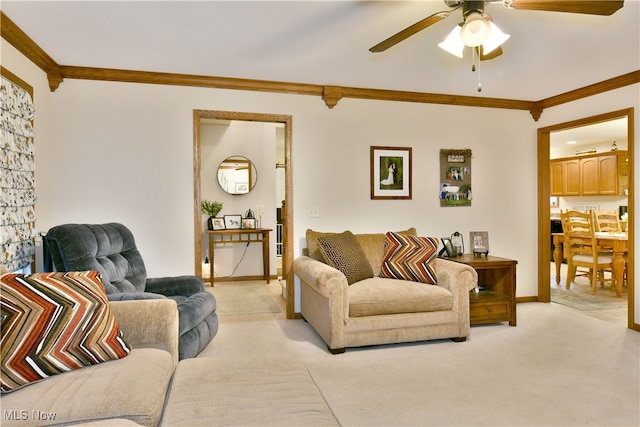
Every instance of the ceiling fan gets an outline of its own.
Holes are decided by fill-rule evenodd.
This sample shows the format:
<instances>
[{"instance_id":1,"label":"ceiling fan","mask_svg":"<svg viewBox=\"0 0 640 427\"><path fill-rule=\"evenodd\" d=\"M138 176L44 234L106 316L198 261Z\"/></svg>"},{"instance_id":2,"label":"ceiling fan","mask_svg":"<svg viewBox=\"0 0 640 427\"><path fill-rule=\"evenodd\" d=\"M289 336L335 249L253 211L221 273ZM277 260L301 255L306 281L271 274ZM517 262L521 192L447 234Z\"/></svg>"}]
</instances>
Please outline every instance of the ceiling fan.
<instances>
[{"instance_id":1,"label":"ceiling fan","mask_svg":"<svg viewBox=\"0 0 640 427\"><path fill-rule=\"evenodd\" d=\"M588 14L597 15L611 15L623 7L624 0L606 0L602 1L592 0L449 0L443 0L450 10L434 13L388 38L369 49L373 53L384 51L413 35L448 17L452 12L462 9L463 22L456 26L446 39L438 46L461 58L465 45L473 48L474 55L477 53L481 60L494 58L502 54L501 44L510 37L502 33L492 21L490 15L484 11L485 4L502 3L507 8L523 10L531 10Z\"/></svg>"}]
</instances>

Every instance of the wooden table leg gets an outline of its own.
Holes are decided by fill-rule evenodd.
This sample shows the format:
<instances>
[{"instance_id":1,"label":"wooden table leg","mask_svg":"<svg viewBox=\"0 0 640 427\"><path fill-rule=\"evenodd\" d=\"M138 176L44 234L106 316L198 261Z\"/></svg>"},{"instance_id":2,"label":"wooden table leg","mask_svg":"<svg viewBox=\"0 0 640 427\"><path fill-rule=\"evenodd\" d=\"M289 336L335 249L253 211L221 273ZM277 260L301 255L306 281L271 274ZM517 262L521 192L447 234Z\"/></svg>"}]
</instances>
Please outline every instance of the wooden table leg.
<instances>
[{"instance_id":1,"label":"wooden table leg","mask_svg":"<svg viewBox=\"0 0 640 427\"><path fill-rule=\"evenodd\" d=\"M556 274L556 284L560 284L561 278L560 272L561 268L562 260L563 256L562 251L562 245L559 241L559 236L553 236L553 241L554 247L553 256L555 264Z\"/></svg>"},{"instance_id":2,"label":"wooden table leg","mask_svg":"<svg viewBox=\"0 0 640 427\"><path fill-rule=\"evenodd\" d=\"M262 246L263 256L263 271L264 281L265 279L269 285L270 281L270 261L269 246L270 248L269 241L269 231L262 232L263 239L262 237L263 248Z\"/></svg>"},{"instance_id":3,"label":"wooden table leg","mask_svg":"<svg viewBox=\"0 0 640 427\"><path fill-rule=\"evenodd\" d=\"M214 236L212 235L208 235L209 241L209 262L210 284L213 288L214 284Z\"/></svg>"},{"instance_id":4,"label":"wooden table leg","mask_svg":"<svg viewBox=\"0 0 640 427\"><path fill-rule=\"evenodd\" d=\"M615 280L616 297L622 297L622 293L624 272L625 265L624 256L624 242L615 240L613 247L613 273Z\"/></svg>"}]
</instances>

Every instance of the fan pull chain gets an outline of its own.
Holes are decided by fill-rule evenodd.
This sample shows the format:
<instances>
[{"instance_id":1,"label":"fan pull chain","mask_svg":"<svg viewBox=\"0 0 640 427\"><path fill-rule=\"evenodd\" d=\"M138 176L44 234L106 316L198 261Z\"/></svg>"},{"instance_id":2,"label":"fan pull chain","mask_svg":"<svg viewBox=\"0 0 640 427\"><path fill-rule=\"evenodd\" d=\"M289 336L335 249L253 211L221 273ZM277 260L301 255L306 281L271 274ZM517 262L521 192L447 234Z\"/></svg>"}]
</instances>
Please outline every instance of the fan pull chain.
<instances>
[{"instance_id":1,"label":"fan pull chain","mask_svg":"<svg viewBox=\"0 0 640 427\"><path fill-rule=\"evenodd\" d=\"M477 91L480 92L482 91L481 74L480 60L478 63L478 86Z\"/></svg>"},{"instance_id":2,"label":"fan pull chain","mask_svg":"<svg viewBox=\"0 0 640 427\"><path fill-rule=\"evenodd\" d=\"M480 66L480 59L479 50L478 52L478 64L477 68L478 72L478 86L477 91L480 92L482 91L481 77ZM473 47L472 50L473 57L472 62L472 72L476 72L476 47Z\"/></svg>"},{"instance_id":3,"label":"fan pull chain","mask_svg":"<svg viewBox=\"0 0 640 427\"><path fill-rule=\"evenodd\" d=\"M474 47L472 47L472 72L475 72L476 70L476 64L475 66L476 58L476 51Z\"/></svg>"}]
</instances>

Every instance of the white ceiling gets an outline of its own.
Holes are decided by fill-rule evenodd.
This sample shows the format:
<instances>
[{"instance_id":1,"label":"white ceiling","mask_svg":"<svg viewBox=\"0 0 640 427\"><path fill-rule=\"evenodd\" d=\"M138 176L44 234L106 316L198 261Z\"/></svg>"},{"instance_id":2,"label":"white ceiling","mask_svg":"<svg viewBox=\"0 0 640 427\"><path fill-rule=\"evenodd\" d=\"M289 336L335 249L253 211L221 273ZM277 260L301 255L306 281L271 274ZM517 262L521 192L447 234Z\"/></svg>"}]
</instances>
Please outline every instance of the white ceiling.
<instances>
[{"instance_id":1,"label":"white ceiling","mask_svg":"<svg viewBox=\"0 0 640 427\"><path fill-rule=\"evenodd\" d=\"M489 4L486 9L499 27L512 36L504 45L504 55L481 64L482 94L477 93L478 72L472 74L470 52L462 60L441 50L437 45L461 19L460 11L382 53L374 54L367 51L371 46L429 15L447 8L442 0L405 2L399 1L195 1L28 1L2 0L1 9L59 64L206 75L292 82L516 99L536 101L640 69L640 0L626 0L623 8L611 16L600 16L505 9L501 4Z\"/></svg>"},{"instance_id":2,"label":"white ceiling","mask_svg":"<svg viewBox=\"0 0 640 427\"><path fill-rule=\"evenodd\" d=\"M627 122L627 117L580 127L550 133L550 147L552 151L566 148L568 141L575 141L575 150L579 151L591 146L603 144L610 145L616 140L620 148L627 147L628 143Z\"/></svg>"}]
</instances>

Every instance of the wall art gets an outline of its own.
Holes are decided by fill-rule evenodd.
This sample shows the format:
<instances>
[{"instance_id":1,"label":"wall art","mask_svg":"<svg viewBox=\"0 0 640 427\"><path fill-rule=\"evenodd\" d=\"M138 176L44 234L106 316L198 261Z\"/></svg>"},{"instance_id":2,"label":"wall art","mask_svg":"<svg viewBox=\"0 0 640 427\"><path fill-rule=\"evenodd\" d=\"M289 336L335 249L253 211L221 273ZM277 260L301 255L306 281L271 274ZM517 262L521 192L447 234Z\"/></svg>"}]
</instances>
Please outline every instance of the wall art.
<instances>
[{"instance_id":1,"label":"wall art","mask_svg":"<svg viewBox=\"0 0 640 427\"><path fill-rule=\"evenodd\" d=\"M440 206L470 206L472 201L471 180L471 149L440 149L440 191L439 196L440 202Z\"/></svg>"},{"instance_id":2,"label":"wall art","mask_svg":"<svg viewBox=\"0 0 640 427\"><path fill-rule=\"evenodd\" d=\"M411 182L412 176L412 147L388 147L370 146L370 189L371 199L412 199L412 194Z\"/></svg>"}]
</instances>

